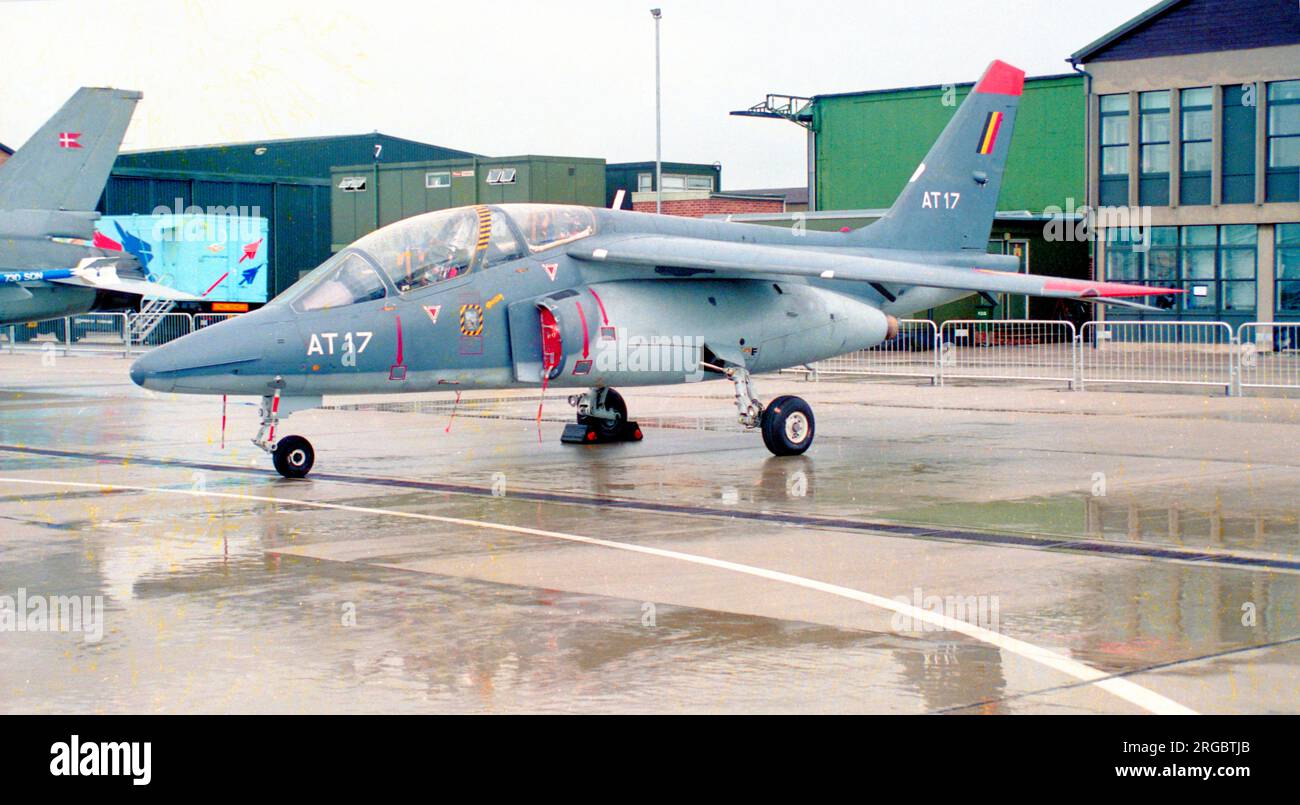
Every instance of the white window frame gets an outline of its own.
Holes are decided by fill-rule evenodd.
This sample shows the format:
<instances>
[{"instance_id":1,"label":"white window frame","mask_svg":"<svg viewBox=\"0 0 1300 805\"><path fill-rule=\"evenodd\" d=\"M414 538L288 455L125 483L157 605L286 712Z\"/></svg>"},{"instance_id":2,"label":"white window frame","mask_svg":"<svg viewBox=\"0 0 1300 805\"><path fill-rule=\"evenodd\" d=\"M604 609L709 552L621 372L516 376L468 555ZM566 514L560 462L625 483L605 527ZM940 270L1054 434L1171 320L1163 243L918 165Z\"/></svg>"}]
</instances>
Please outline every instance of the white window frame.
<instances>
[{"instance_id":1,"label":"white window frame","mask_svg":"<svg viewBox=\"0 0 1300 805\"><path fill-rule=\"evenodd\" d=\"M426 189L447 189L451 187L451 175L450 171L436 171L434 172L427 172L425 176L425 185ZM445 180L439 183L439 179Z\"/></svg>"}]
</instances>

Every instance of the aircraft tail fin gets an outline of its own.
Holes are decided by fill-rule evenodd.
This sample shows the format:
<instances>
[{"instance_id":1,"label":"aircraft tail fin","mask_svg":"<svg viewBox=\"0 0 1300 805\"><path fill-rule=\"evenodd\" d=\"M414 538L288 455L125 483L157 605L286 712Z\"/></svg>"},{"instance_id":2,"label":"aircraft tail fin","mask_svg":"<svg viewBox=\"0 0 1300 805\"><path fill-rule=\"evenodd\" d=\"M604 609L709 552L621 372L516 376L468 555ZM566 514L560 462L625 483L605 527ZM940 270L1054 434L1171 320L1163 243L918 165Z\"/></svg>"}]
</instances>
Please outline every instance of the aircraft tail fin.
<instances>
[{"instance_id":1,"label":"aircraft tail fin","mask_svg":"<svg viewBox=\"0 0 1300 805\"><path fill-rule=\"evenodd\" d=\"M985 252L997 205L1020 97L1023 89L1024 72L1001 61L993 61L942 132L885 217L848 235L865 246L933 251L962 251Z\"/></svg>"},{"instance_id":2,"label":"aircraft tail fin","mask_svg":"<svg viewBox=\"0 0 1300 805\"><path fill-rule=\"evenodd\" d=\"M90 211L97 205L141 93L135 91L100 88L81 88L0 168L0 210L57 210Z\"/></svg>"}]
</instances>

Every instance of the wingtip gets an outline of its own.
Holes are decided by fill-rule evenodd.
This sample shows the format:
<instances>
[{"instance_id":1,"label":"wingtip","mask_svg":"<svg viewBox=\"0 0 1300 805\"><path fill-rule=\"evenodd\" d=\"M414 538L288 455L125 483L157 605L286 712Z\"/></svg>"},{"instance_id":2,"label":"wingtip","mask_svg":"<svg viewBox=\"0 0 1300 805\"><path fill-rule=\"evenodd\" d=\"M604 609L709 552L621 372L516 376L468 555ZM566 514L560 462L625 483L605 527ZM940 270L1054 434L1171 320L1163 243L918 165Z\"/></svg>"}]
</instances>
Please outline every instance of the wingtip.
<instances>
[{"instance_id":1,"label":"wingtip","mask_svg":"<svg viewBox=\"0 0 1300 805\"><path fill-rule=\"evenodd\" d=\"M973 90L977 93L996 94L1018 96L1022 95L1025 76L1025 71L999 60L994 60L989 66Z\"/></svg>"}]
</instances>

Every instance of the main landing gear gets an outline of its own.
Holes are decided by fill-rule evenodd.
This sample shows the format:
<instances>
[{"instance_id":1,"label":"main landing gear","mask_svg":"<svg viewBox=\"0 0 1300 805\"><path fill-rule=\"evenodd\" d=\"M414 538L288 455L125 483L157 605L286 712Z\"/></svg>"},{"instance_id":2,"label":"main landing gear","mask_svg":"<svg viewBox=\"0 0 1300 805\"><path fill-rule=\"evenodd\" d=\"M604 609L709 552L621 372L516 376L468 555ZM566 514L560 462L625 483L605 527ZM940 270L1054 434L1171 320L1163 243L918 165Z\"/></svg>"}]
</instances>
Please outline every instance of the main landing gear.
<instances>
[{"instance_id":1,"label":"main landing gear","mask_svg":"<svg viewBox=\"0 0 1300 805\"><path fill-rule=\"evenodd\" d=\"M586 393L569 397L569 403L577 409L576 421L565 425L561 438L563 444L598 444L615 442L638 441L642 440L642 433L637 423L629 420L626 403L618 392L613 389L601 387L592 389Z\"/></svg>"},{"instance_id":2,"label":"main landing gear","mask_svg":"<svg viewBox=\"0 0 1300 805\"><path fill-rule=\"evenodd\" d=\"M812 445L815 434L815 421L812 410L808 403L799 397L788 395L777 397L765 406L758 400L750 373L742 367L719 367L705 364L704 368L723 373L734 382L739 423L748 428L759 428L765 445L775 456L791 456L803 454Z\"/></svg>"},{"instance_id":3,"label":"main landing gear","mask_svg":"<svg viewBox=\"0 0 1300 805\"><path fill-rule=\"evenodd\" d=\"M281 417L280 410L280 391L277 389L273 396L263 396L260 408L261 422L259 430L252 443L271 455L274 467L284 478L303 478L309 473L314 463L314 448L306 438L298 435L290 435L275 441L275 432Z\"/></svg>"}]
</instances>

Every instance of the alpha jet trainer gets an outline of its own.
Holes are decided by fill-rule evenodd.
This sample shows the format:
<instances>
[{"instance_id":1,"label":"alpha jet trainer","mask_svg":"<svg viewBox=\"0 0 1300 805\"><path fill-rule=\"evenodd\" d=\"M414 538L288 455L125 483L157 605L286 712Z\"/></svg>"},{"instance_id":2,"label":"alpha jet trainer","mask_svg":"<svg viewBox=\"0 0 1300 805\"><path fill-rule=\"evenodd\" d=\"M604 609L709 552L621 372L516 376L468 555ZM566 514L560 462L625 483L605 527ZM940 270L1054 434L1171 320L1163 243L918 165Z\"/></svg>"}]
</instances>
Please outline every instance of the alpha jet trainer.
<instances>
[{"instance_id":1,"label":"alpha jet trainer","mask_svg":"<svg viewBox=\"0 0 1300 805\"><path fill-rule=\"evenodd\" d=\"M284 477L305 477L315 460L312 445L300 435L274 439L279 420L294 411L319 406L323 395L549 387L585 390L571 397L578 421L566 427L564 441L591 442L641 438L616 388L726 379L734 383L739 422L759 430L774 455L802 454L814 442L815 420L808 402L790 395L761 403L751 376L876 346L898 331L898 317L976 293L1009 293L1098 301L1173 293L1169 289L1018 274L1015 258L985 253L1025 73L994 61L956 113L887 214L874 224L852 232L798 232L768 227L571 206L525 204L469 207L423 214L372 232L340 252L263 308L179 339L140 358L130 370L135 383L162 392L261 396L261 429L254 440Z\"/></svg>"},{"instance_id":2,"label":"alpha jet trainer","mask_svg":"<svg viewBox=\"0 0 1300 805\"><path fill-rule=\"evenodd\" d=\"M80 314L86 311L134 307L141 297L170 300L191 300L195 297L151 281L146 268L132 254L95 245L94 221L100 217L95 209L140 96L140 92L103 88L82 88L0 168L0 325Z\"/></svg>"}]
</instances>

